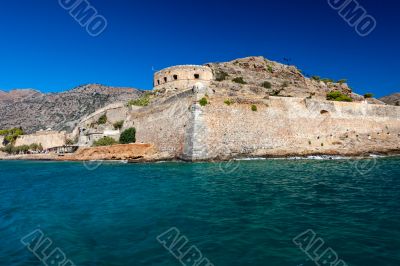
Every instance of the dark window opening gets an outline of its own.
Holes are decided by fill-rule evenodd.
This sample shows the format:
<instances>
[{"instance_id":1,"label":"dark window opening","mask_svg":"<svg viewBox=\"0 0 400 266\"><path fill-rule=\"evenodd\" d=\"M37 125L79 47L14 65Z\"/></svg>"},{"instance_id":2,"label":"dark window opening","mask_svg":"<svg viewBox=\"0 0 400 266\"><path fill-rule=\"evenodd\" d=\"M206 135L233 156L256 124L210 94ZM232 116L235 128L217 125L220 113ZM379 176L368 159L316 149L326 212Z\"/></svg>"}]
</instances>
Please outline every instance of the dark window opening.
<instances>
[{"instance_id":1,"label":"dark window opening","mask_svg":"<svg viewBox=\"0 0 400 266\"><path fill-rule=\"evenodd\" d=\"M200 77L200 75L198 74L194 74L194 78L197 79L201 78Z\"/></svg>"},{"instance_id":2,"label":"dark window opening","mask_svg":"<svg viewBox=\"0 0 400 266\"><path fill-rule=\"evenodd\" d=\"M328 114L330 113L326 110L321 110L321 112L319 113L324 114Z\"/></svg>"},{"instance_id":3,"label":"dark window opening","mask_svg":"<svg viewBox=\"0 0 400 266\"><path fill-rule=\"evenodd\" d=\"M158 85L160 85L160 80L157 80Z\"/></svg>"},{"instance_id":4,"label":"dark window opening","mask_svg":"<svg viewBox=\"0 0 400 266\"><path fill-rule=\"evenodd\" d=\"M167 82L167 77L164 77L164 81Z\"/></svg>"},{"instance_id":5,"label":"dark window opening","mask_svg":"<svg viewBox=\"0 0 400 266\"><path fill-rule=\"evenodd\" d=\"M177 75L173 75L174 80L177 80L178 78L178 76Z\"/></svg>"}]
</instances>

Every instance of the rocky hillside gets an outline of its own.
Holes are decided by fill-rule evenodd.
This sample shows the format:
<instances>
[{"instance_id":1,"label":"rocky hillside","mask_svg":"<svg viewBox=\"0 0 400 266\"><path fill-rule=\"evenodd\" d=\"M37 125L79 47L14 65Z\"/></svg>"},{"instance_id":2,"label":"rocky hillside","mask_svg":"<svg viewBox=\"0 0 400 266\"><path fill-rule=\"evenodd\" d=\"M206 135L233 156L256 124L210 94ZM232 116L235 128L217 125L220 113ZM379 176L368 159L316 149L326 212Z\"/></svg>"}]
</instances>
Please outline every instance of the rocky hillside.
<instances>
[{"instance_id":1,"label":"rocky hillside","mask_svg":"<svg viewBox=\"0 0 400 266\"><path fill-rule=\"evenodd\" d=\"M379 100L387 104L391 105L400 106L400 93L396 93L394 94L380 98Z\"/></svg>"},{"instance_id":2,"label":"rocky hillside","mask_svg":"<svg viewBox=\"0 0 400 266\"><path fill-rule=\"evenodd\" d=\"M93 84L78 87L72 90L60 93L45 94L32 90L16 90L9 92L0 91L0 129L15 127L22 127L26 132L31 133L43 129L51 128L55 130L61 130L72 131L79 120L83 117L92 113L96 110L112 103L121 101L126 102L131 99L135 99L141 96L143 92L139 90L130 88L117 88Z\"/></svg>"},{"instance_id":3,"label":"rocky hillside","mask_svg":"<svg viewBox=\"0 0 400 266\"><path fill-rule=\"evenodd\" d=\"M227 94L233 97L239 95L245 95L257 97L263 96L266 97L269 95L274 96L325 99L327 94L332 91L339 91L346 95L350 96L354 101L363 101L364 97L354 93L350 87L346 84L346 81L336 81L315 77L309 78L304 76L301 71L294 66L290 66L266 59L263 57L246 57L248 58L239 59L223 63L210 63L206 65L212 68L217 80L212 85L217 93ZM370 103L383 104L375 99L369 99Z\"/></svg>"}]
</instances>

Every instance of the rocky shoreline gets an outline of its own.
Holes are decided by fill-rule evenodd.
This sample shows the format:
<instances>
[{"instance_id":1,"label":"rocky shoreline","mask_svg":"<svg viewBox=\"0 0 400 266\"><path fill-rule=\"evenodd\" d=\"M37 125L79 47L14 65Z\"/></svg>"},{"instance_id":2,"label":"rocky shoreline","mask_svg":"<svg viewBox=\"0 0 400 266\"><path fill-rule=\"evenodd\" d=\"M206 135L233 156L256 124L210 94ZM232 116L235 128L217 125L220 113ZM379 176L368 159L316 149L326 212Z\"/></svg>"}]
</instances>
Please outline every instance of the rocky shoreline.
<instances>
[{"instance_id":1,"label":"rocky shoreline","mask_svg":"<svg viewBox=\"0 0 400 266\"><path fill-rule=\"evenodd\" d=\"M179 158L168 157L166 154L154 152L154 147L149 144L129 144L127 145L117 145L106 147L87 148L79 150L76 154L67 155L47 154L41 154L11 155L0 154L0 160L19 161L38 161L73 162L106 161L121 161L131 163L146 163L172 161L189 162L221 162L235 160L279 159L312 159L312 158L328 160L337 159L367 158L374 157L383 157L400 156L400 149L389 149L378 151L370 151L348 152L341 153L337 151L332 151L323 153L307 152L292 152L258 155L248 155L234 156L222 158L216 158L204 160L190 161ZM111 151L113 151L119 150L118 154ZM130 148L130 151L125 150Z\"/></svg>"}]
</instances>

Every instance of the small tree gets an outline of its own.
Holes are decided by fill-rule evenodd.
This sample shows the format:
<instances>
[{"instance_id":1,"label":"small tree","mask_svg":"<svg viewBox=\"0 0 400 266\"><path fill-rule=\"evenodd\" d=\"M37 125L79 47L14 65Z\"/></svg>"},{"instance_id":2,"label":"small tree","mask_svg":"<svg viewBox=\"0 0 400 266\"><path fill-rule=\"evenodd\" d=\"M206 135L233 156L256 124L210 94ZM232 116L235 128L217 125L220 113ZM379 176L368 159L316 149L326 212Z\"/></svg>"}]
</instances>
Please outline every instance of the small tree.
<instances>
[{"instance_id":1,"label":"small tree","mask_svg":"<svg viewBox=\"0 0 400 266\"><path fill-rule=\"evenodd\" d=\"M122 145L123 144L135 143L136 141L136 129L134 128L129 128L122 132L119 141Z\"/></svg>"},{"instance_id":2,"label":"small tree","mask_svg":"<svg viewBox=\"0 0 400 266\"><path fill-rule=\"evenodd\" d=\"M258 110L256 105L252 105L251 108L252 111L255 112Z\"/></svg>"},{"instance_id":3,"label":"small tree","mask_svg":"<svg viewBox=\"0 0 400 266\"><path fill-rule=\"evenodd\" d=\"M366 93L365 95L364 93L364 98L368 99L369 98L373 98L374 95L371 93Z\"/></svg>"},{"instance_id":4,"label":"small tree","mask_svg":"<svg viewBox=\"0 0 400 266\"><path fill-rule=\"evenodd\" d=\"M108 119L107 120L107 116L106 114L102 114L104 115L100 116L97 122L99 125L106 124Z\"/></svg>"},{"instance_id":5,"label":"small tree","mask_svg":"<svg viewBox=\"0 0 400 266\"><path fill-rule=\"evenodd\" d=\"M33 151L37 151L38 149L38 147L39 145L35 143L34 143L30 145L29 148L29 149Z\"/></svg>"},{"instance_id":6,"label":"small tree","mask_svg":"<svg viewBox=\"0 0 400 266\"><path fill-rule=\"evenodd\" d=\"M4 147L0 149L1 151L6 153L8 154L12 154L14 150L14 146L11 144L9 144Z\"/></svg>"},{"instance_id":7,"label":"small tree","mask_svg":"<svg viewBox=\"0 0 400 266\"><path fill-rule=\"evenodd\" d=\"M14 144L16 140L19 136L24 134L22 128L11 128L13 129L0 130L0 135L4 136L4 142L6 145L10 143L10 144Z\"/></svg>"},{"instance_id":8,"label":"small tree","mask_svg":"<svg viewBox=\"0 0 400 266\"><path fill-rule=\"evenodd\" d=\"M246 83L242 77L236 77L238 78L234 78L232 81L239 84L247 84L247 81Z\"/></svg>"}]
</instances>

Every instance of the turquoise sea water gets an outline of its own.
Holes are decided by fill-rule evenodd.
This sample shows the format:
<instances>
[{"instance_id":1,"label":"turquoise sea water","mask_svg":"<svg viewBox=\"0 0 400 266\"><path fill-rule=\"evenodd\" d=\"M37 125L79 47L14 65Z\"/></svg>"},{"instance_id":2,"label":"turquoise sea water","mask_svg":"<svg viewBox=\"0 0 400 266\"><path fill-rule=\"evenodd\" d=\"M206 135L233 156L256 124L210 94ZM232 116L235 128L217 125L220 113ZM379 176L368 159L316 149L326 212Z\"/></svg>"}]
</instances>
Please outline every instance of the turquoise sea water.
<instances>
[{"instance_id":1,"label":"turquoise sea water","mask_svg":"<svg viewBox=\"0 0 400 266\"><path fill-rule=\"evenodd\" d=\"M29 162L0 162L0 265L45 265L20 242L22 237L35 230L39 229L77 265L183 265L157 241L157 236L172 227L176 228L216 266L253 265L278 265L299 266L316 265L291 239L311 228L325 243L324 248L331 247L347 265L373 266L400 265L400 158L384 158L375 160L358 161L348 160L274 160L234 162L230 164L190 163L128 164L107 163L91 171L81 163Z\"/></svg>"}]
</instances>

